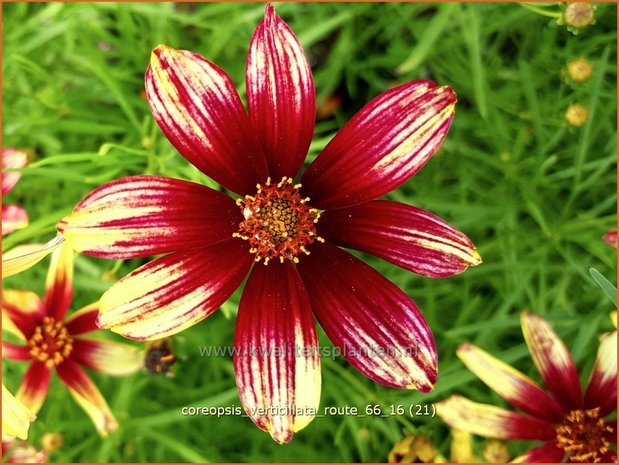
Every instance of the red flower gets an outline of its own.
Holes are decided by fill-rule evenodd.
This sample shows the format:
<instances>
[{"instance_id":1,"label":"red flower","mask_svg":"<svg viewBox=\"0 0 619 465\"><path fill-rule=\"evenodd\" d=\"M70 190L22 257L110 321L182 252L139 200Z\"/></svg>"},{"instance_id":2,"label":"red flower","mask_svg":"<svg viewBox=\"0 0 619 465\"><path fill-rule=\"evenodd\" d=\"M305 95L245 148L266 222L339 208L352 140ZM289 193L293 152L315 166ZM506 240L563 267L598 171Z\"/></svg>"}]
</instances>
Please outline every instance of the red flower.
<instances>
[{"instance_id":1,"label":"red flower","mask_svg":"<svg viewBox=\"0 0 619 465\"><path fill-rule=\"evenodd\" d=\"M26 153L10 148L2 149L2 195L3 197L10 192L21 177L21 173L17 172L5 172L6 169L15 169L22 168L27 165L28 158ZM2 235L8 234L17 229L25 228L28 224L28 216L24 209L15 205L2 205Z\"/></svg>"},{"instance_id":2,"label":"red flower","mask_svg":"<svg viewBox=\"0 0 619 465\"><path fill-rule=\"evenodd\" d=\"M97 303L86 306L65 319L73 294L72 280L73 276L73 252L68 246L64 245L54 251L46 285L46 294L43 300L31 291L4 290L2 297L3 328L24 341L24 345L2 341L3 358L30 362L30 366L16 395L16 399L28 407L35 415L43 404L46 396L52 368L56 371L75 399L91 418L99 432L104 435L116 428L117 424L105 400L95 385L80 366L84 366L112 375L122 375L130 373L141 367L142 360L138 351L125 344L87 338L82 336L97 329L95 321L98 314Z\"/></svg>"},{"instance_id":3,"label":"red flower","mask_svg":"<svg viewBox=\"0 0 619 465\"><path fill-rule=\"evenodd\" d=\"M234 365L241 400L250 418L279 442L285 442L313 419L320 397L320 365L313 315L351 364L374 381L390 386L430 391L436 381L437 357L433 336L414 302L391 282L337 245L368 252L411 271L434 277L454 275L481 261L473 245L465 235L428 212L396 202L375 199L396 188L418 172L440 146L453 118L456 96L452 89L426 81L408 82L377 96L346 124L302 175L299 184L294 183L311 143L315 117L315 97L311 68L294 34L269 5L251 40L246 72L248 115L227 73L199 55L161 45L154 50L146 76L146 95L155 119L171 143L197 168L240 197L235 201L222 193L195 183L155 176L132 176L102 186L89 194L57 228L78 251L104 258L128 258L167 253L123 278L102 297L98 324L133 339L155 339L181 331L211 315L249 275L237 316Z\"/></svg>"},{"instance_id":4,"label":"red flower","mask_svg":"<svg viewBox=\"0 0 619 465\"><path fill-rule=\"evenodd\" d=\"M525 312L522 316L522 326L525 339L534 362L541 375L547 390L543 389L530 378L482 350L470 344L462 344L457 353L465 365L498 394L524 413L519 413L488 405L476 403L459 396L453 396L437 405L437 414L451 427L487 437L502 439L543 440L543 445L533 448L514 460L521 463L592 462L616 463L616 452L610 449L611 442L616 444L617 421L604 419L617 409L617 331L602 336L597 358L589 379L586 391L582 392L577 369L567 349L548 323L541 317Z\"/></svg>"}]
</instances>

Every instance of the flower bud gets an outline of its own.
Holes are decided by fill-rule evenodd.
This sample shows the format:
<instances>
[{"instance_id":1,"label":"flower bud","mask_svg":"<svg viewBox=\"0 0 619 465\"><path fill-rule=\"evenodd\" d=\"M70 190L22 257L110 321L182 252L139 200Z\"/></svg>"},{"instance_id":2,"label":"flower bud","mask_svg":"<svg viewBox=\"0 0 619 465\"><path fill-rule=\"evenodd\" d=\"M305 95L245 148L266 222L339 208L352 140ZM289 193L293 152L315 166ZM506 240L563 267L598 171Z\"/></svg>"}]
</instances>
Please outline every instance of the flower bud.
<instances>
[{"instance_id":1,"label":"flower bud","mask_svg":"<svg viewBox=\"0 0 619 465\"><path fill-rule=\"evenodd\" d=\"M582 127L587 121L589 116L588 111L586 107L580 104L571 104L567 109L565 113L565 118L568 124L573 127Z\"/></svg>"},{"instance_id":2,"label":"flower bud","mask_svg":"<svg viewBox=\"0 0 619 465\"><path fill-rule=\"evenodd\" d=\"M594 12L595 8L588 2L573 2L568 4L563 14L563 21L569 28L580 29L585 27L594 23Z\"/></svg>"},{"instance_id":3,"label":"flower bud","mask_svg":"<svg viewBox=\"0 0 619 465\"><path fill-rule=\"evenodd\" d=\"M568 75L571 80L577 83L581 83L587 81L591 76L593 69L591 63L587 60L583 58L578 58L580 59L575 59L569 62L567 66Z\"/></svg>"}]
</instances>

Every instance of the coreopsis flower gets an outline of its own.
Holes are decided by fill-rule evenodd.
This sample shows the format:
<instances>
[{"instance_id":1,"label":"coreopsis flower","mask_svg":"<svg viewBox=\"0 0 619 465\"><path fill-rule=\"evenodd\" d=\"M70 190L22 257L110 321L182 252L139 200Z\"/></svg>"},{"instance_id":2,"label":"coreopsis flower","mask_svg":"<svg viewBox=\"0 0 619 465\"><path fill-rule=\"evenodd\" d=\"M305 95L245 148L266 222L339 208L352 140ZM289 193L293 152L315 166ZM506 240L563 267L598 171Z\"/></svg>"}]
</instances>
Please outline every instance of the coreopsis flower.
<instances>
[{"instance_id":1,"label":"coreopsis flower","mask_svg":"<svg viewBox=\"0 0 619 465\"><path fill-rule=\"evenodd\" d=\"M545 384L545 390L527 376L471 344L462 344L458 350L458 355L465 365L498 394L522 412L517 412L489 405L476 403L457 395L437 404L437 413L449 426L492 438L516 440L538 440L543 442L542 446L535 447L516 458L513 462L587 462L615 462L617 452L610 447L616 443L617 421L606 418L616 410L617 396L617 331L602 335L597 357L585 391L581 390L578 371L566 347L545 319L525 311L522 316L522 326L525 339L534 362Z\"/></svg>"},{"instance_id":2,"label":"coreopsis flower","mask_svg":"<svg viewBox=\"0 0 619 465\"><path fill-rule=\"evenodd\" d=\"M452 276L481 261L469 238L432 214L409 205L377 198L398 187L420 170L441 145L453 118L456 95L452 89L426 81L412 81L387 91L375 98L347 123L295 183L311 142L315 118L315 95L310 65L294 34L269 4L251 40L246 72L248 115L228 74L198 54L161 45L154 49L145 79L147 100L158 125L177 150L201 171L238 196L237 200L200 184L157 176L134 176L113 181L91 192L57 228L78 251L98 257L118 259L166 254L124 277L101 297L99 325L136 340L155 340L178 332L210 316L250 274L240 302L236 325L234 367L242 404L253 421L280 443L286 442L314 418L320 397L320 363L313 315L346 359L369 378L388 386L430 391L436 379L437 357L433 336L417 306L406 294L365 263L337 246L365 251L414 272L433 277Z\"/></svg>"},{"instance_id":3,"label":"coreopsis flower","mask_svg":"<svg viewBox=\"0 0 619 465\"><path fill-rule=\"evenodd\" d=\"M3 329L9 331L22 340L24 344L17 344L6 341L2 342L3 357L31 363L15 397L34 413L38 412L45 399L52 370L56 372L77 402L91 418L100 434L115 430L117 423L104 398L82 367L86 367L112 375L126 375L140 368L141 358L137 350L128 345L99 339L88 338L83 335L98 329L95 323L98 312L96 303L89 305L65 318L73 297L73 251L65 244L54 251L46 283L46 293L43 299L31 291L4 290L2 297ZM6 407L3 402L3 418L6 412Z\"/></svg>"},{"instance_id":4,"label":"coreopsis flower","mask_svg":"<svg viewBox=\"0 0 619 465\"><path fill-rule=\"evenodd\" d=\"M3 438L8 437L16 437L22 439L27 439L29 426L36 417L27 406L15 398L11 392L2 383L2 434Z\"/></svg>"},{"instance_id":5,"label":"coreopsis flower","mask_svg":"<svg viewBox=\"0 0 619 465\"><path fill-rule=\"evenodd\" d=\"M609 245L615 248L617 248L617 230L618 229L614 228L605 233L603 237L603 241Z\"/></svg>"},{"instance_id":6,"label":"coreopsis flower","mask_svg":"<svg viewBox=\"0 0 619 465\"><path fill-rule=\"evenodd\" d=\"M21 173L13 171L4 172L6 170L22 168L27 165L28 157L26 153L12 148L2 149L2 195L3 197L11 191L21 177ZM5 205L3 202L2 209L2 234L3 236L28 225L28 215L22 207L15 205Z\"/></svg>"},{"instance_id":7,"label":"coreopsis flower","mask_svg":"<svg viewBox=\"0 0 619 465\"><path fill-rule=\"evenodd\" d=\"M44 450L37 450L36 448L25 441L12 439L4 440L3 438L2 445L2 463L46 463L49 454Z\"/></svg>"}]
</instances>

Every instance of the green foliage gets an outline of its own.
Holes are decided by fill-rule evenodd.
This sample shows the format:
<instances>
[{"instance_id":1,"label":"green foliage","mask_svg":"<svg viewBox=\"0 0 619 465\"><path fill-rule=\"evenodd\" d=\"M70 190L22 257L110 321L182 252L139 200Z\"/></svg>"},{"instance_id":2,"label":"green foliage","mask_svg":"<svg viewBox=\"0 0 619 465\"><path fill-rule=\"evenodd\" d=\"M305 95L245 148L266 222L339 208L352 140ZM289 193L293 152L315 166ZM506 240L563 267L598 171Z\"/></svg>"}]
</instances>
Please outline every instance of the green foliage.
<instances>
[{"instance_id":1,"label":"green foliage","mask_svg":"<svg viewBox=\"0 0 619 465\"><path fill-rule=\"evenodd\" d=\"M335 94L344 102L332 117L318 122L310 160L360 107L384 89L412 79L428 78L453 87L459 95L456 118L442 150L414 178L388 197L432 211L466 233L478 247L484 263L454 278L434 280L417 276L373 258L364 258L414 298L433 329L440 356L439 381L431 394L389 389L367 380L342 360L323 359L322 406L345 406L430 404L458 392L482 402L503 403L456 360L456 345L470 340L537 379L519 328L519 313L525 308L546 316L573 351L579 366L591 367L600 333L611 328L607 314L614 309L595 283L607 290L610 283L597 277L616 275L616 254L600 237L616 223L616 4L597 4L596 24L574 35L554 19L518 4L282 3L275 7L298 35L313 64L319 107ZM34 160L7 201L25 206L32 225L3 239L3 249L53 236L56 222L94 187L127 174L151 173L214 184L176 153L151 118L143 93L143 77L152 48L161 43L198 52L228 71L244 96L245 57L252 31L263 14L264 5L253 3L3 3L3 145L34 150ZM47 401L31 429L31 441L38 445L43 432L61 432L66 445L50 458L60 462L270 461L385 461L391 446L406 432L423 431L448 455L448 431L438 418L397 416L387 418L330 416L318 418L287 445L279 446L244 417L182 416L181 406L239 406L231 359L199 357L199 345L231 345L238 294L218 313L174 338L179 357L174 377L154 377L144 372L122 379L92 375L120 421L120 430L103 440L57 379L52 384ZM112 283L103 273L114 271L120 278L145 261L114 262L79 256L76 267L76 308L97 299ZM42 291L47 261L6 281L3 286ZM564 74L567 61L584 56L594 64L593 77L584 84L572 84ZM567 105L578 102L588 106L590 118L583 128L569 129L563 117ZM24 370L24 363L3 363L4 382L14 393ZM522 444L509 445L514 454L522 450Z\"/></svg>"}]
</instances>

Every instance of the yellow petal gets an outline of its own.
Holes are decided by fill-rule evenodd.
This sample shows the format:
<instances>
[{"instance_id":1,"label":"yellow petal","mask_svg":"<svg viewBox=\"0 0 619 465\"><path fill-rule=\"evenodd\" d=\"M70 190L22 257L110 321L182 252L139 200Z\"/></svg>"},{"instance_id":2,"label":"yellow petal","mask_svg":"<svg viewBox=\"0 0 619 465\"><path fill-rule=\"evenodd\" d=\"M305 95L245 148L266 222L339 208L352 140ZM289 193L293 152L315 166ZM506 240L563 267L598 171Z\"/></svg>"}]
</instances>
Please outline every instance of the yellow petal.
<instances>
[{"instance_id":1,"label":"yellow petal","mask_svg":"<svg viewBox=\"0 0 619 465\"><path fill-rule=\"evenodd\" d=\"M28 431L30 424L36 417L28 407L14 397L6 387L2 383L2 432L3 436L16 437L22 439L26 439L28 435Z\"/></svg>"},{"instance_id":2,"label":"yellow petal","mask_svg":"<svg viewBox=\"0 0 619 465\"><path fill-rule=\"evenodd\" d=\"M57 236L46 244L31 244L18 246L3 254L2 261L2 279L23 271L33 266L53 251L63 243L64 239L62 236Z\"/></svg>"}]
</instances>

